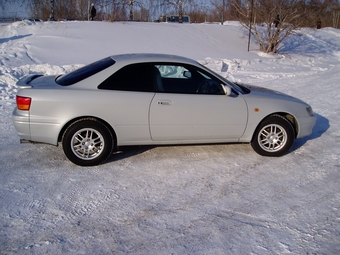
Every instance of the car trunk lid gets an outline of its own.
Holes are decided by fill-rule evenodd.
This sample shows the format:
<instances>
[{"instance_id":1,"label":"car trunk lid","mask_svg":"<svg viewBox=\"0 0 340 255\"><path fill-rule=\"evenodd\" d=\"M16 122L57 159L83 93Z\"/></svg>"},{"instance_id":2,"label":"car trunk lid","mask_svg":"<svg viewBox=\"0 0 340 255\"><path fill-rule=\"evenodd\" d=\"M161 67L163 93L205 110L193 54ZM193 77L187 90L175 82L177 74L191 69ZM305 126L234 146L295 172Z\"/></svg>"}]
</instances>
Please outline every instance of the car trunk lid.
<instances>
[{"instance_id":1,"label":"car trunk lid","mask_svg":"<svg viewBox=\"0 0 340 255\"><path fill-rule=\"evenodd\" d=\"M23 89L27 89L35 87L41 87L39 88L45 87L49 87L59 85L55 82L56 76L46 76L37 74L33 74L22 78L15 84L18 86L19 90Z\"/></svg>"}]
</instances>

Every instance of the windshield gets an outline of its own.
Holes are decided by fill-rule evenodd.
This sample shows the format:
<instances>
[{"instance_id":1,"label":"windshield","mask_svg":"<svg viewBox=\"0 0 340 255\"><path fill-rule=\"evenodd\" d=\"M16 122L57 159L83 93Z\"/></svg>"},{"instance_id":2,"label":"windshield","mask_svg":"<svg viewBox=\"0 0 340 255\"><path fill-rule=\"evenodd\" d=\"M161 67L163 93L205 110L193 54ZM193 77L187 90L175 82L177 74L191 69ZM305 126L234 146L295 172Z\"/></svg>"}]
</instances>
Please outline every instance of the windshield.
<instances>
[{"instance_id":1,"label":"windshield","mask_svg":"<svg viewBox=\"0 0 340 255\"><path fill-rule=\"evenodd\" d=\"M105 58L85 66L67 74L59 76L56 80L56 83L63 86L68 86L74 84L91 76L111 66L116 62L108 56L107 58Z\"/></svg>"}]
</instances>

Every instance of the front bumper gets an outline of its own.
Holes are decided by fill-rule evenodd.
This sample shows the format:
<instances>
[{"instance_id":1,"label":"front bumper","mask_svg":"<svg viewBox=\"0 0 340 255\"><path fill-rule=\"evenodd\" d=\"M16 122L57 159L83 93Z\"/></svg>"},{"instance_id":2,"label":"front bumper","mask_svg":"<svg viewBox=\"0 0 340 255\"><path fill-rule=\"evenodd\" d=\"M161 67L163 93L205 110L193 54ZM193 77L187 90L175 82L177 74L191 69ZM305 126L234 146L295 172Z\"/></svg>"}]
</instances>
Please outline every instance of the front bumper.
<instances>
[{"instance_id":1,"label":"front bumper","mask_svg":"<svg viewBox=\"0 0 340 255\"><path fill-rule=\"evenodd\" d=\"M299 118L299 131L297 137L298 138L304 137L309 135L312 134L313 129L316 123L316 119L317 119L315 115L314 116L310 116L305 118Z\"/></svg>"}]
</instances>

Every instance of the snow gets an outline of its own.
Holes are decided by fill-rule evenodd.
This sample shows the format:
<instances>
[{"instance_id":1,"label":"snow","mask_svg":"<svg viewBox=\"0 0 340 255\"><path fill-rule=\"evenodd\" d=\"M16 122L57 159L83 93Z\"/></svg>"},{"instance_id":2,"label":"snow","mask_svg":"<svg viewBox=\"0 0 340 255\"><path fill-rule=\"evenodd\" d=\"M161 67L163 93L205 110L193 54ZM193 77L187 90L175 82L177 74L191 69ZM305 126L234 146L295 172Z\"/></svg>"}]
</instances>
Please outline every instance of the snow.
<instances>
[{"instance_id":1,"label":"snow","mask_svg":"<svg viewBox=\"0 0 340 255\"><path fill-rule=\"evenodd\" d=\"M247 49L247 33L235 21L223 24L174 24L115 22L21 22L0 25L0 187L0 254L340 254L340 116L340 31L332 28L324 28L320 30L303 29L284 42L279 54L269 55L258 52L256 43L252 42L249 53ZM11 120L11 113L15 106L16 80L28 74L51 74L64 73L109 55L134 52L169 53L193 58L231 80L272 88L297 97L311 104L317 116L317 123L311 135L297 140L290 154L279 158L268 158L257 155L248 144L146 147L127 147L115 154L104 165L84 168L74 165L66 159L60 147L40 144L20 144Z\"/></svg>"}]
</instances>

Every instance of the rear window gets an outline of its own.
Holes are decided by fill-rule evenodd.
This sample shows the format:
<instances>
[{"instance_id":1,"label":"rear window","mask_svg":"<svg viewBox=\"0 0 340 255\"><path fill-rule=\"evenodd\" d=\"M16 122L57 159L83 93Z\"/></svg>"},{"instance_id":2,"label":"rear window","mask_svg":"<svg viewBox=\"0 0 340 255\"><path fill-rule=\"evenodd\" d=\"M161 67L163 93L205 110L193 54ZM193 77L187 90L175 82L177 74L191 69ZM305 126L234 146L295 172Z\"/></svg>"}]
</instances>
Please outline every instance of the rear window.
<instances>
[{"instance_id":1,"label":"rear window","mask_svg":"<svg viewBox=\"0 0 340 255\"><path fill-rule=\"evenodd\" d=\"M135 64L127 65L116 72L99 85L98 88L101 89L116 90L129 91L150 92L154 91L154 86L152 78L151 65L147 63L139 63Z\"/></svg>"},{"instance_id":2,"label":"rear window","mask_svg":"<svg viewBox=\"0 0 340 255\"><path fill-rule=\"evenodd\" d=\"M74 84L91 76L107 68L115 63L115 61L109 57L105 58L85 66L69 73L58 77L55 81L60 85L64 86L68 86Z\"/></svg>"}]
</instances>

